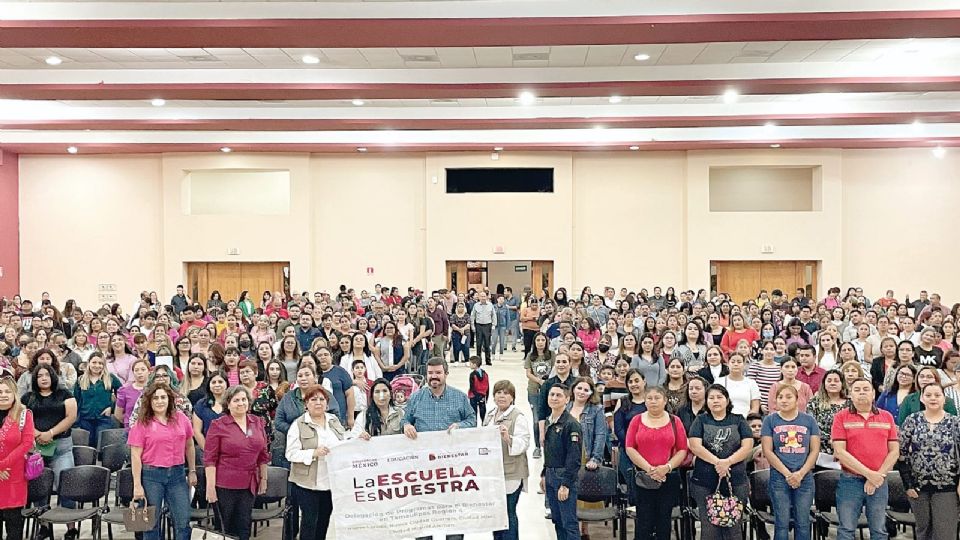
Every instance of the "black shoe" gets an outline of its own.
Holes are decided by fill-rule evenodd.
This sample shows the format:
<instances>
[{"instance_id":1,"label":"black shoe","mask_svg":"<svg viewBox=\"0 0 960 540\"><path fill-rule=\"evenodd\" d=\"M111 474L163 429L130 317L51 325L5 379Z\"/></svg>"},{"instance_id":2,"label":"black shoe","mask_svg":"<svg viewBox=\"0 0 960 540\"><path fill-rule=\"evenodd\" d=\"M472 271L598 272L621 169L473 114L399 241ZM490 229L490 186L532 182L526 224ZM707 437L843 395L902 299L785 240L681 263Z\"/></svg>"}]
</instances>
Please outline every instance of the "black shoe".
<instances>
[{"instance_id":1,"label":"black shoe","mask_svg":"<svg viewBox=\"0 0 960 540\"><path fill-rule=\"evenodd\" d=\"M52 530L52 526L40 526L37 531L37 537L36 535L37 540L52 540L53 538Z\"/></svg>"},{"instance_id":2,"label":"black shoe","mask_svg":"<svg viewBox=\"0 0 960 540\"><path fill-rule=\"evenodd\" d=\"M69 528L64 535L64 540L77 540L79 536L79 530L76 528Z\"/></svg>"},{"instance_id":3,"label":"black shoe","mask_svg":"<svg viewBox=\"0 0 960 540\"><path fill-rule=\"evenodd\" d=\"M492 366L492 362L489 360L487 360L486 363L487 366Z\"/></svg>"}]
</instances>

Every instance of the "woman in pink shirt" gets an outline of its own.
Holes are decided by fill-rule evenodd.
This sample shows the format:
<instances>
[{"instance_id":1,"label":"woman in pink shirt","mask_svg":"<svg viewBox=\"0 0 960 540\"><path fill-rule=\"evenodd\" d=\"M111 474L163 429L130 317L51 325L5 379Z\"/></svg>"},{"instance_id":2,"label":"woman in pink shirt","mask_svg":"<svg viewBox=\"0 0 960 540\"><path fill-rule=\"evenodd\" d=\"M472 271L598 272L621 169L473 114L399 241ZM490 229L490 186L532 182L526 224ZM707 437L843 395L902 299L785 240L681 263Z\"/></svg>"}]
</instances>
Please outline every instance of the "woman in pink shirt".
<instances>
[{"instance_id":1,"label":"woman in pink shirt","mask_svg":"<svg viewBox=\"0 0 960 540\"><path fill-rule=\"evenodd\" d=\"M252 399L244 386L234 386L227 391L222 401L229 413L214 420L207 431L204 458L206 474L206 498L208 502L217 504L222 519L225 532L242 540L249 540L252 509L256 494L265 494L267 486L267 466L270 460L264 420L250 413Z\"/></svg>"},{"instance_id":2,"label":"woman in pink shirt","mask_svg":"<svg viewBox=\"0 0 960 540\"><path fill-rule=\"evenodd\" d=\"M190 491L188 486L196 486L197 481L192 423L188 417L175 408L176 393L166 383L154 383L147 388L141 399L143 412L131 428L127 439L130 447L134 486L133 501L145 500L148 505L160 508L166 505L172 517L176 540L190 540ZM145 540L159 540L160 519L154 529L143 534ZM189 471L184 471L185 461Z\"/></svg>"},{"instance_id":3,"label":"woman in pink shirt","mask_svg":"<svg viewBox=\"0 0 960 540\"><path fill-rule=\"evenodd\" d=\"M584 317L581 323L581 328L577 331L578 340L583 343L584 349L587 353L592 353L597 350L601 334L601 332L596 322L592 317Z\"/></svg>"},{"instance_id":4,"label":"woman in pink shirt","mask_svg":"<svg viewBox=\"0 0 960 540\"><path fill-rule=\"evenodd\" d=\"M751 347L755 341L759 340L759 335L756 330L751 327L746 327L743 316L738 313L734 313L730 318L731 325L723 336L720 344L721 348L726 355L736 352L736 347L740 340L746 340Z\"/></svg>"},{"instance_id":5,"label":"woman in pink shirt","mask_svg":"<svg viewBox=\"0 0 960 540\"><path fill-rule=\"evenodd\" d=\"M130 370L133 364L138 359L133 354L122 334L118 333L110 337L109 346L109 352L107 356L107 366L109 372L119 378L121 382L126 383L130 377Z\"/></svg>"}]
</instances>

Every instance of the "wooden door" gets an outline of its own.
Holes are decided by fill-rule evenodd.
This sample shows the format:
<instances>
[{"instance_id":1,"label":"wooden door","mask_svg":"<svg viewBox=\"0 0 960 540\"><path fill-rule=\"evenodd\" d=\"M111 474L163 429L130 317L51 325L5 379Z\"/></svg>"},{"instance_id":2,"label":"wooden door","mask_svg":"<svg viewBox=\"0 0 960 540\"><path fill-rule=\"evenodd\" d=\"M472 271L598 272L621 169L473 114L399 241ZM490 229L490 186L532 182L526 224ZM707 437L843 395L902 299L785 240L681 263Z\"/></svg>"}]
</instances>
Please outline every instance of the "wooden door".
<instances>
[{"instance_id":1,"label":"wooden door","mask_svg":"<svg viewBox=\"0 0 960 540\"><path fill-rule=\"evenodd\" d=\"M446 264L447 290L455 290L459 292L466 292L468 288L467 279L467 261L447 261Z\"/></svg>"},{"instance_id":2,"label":"wooden door","mask_svg":"<svg viewBox=\"0 0 960 540\"><path fill-rule=\"evenodd\" d=\"M797 288L805 288L808 297L816 298L817 268L817 261L715 261L710 264L716 281L715 291L729 294L737 304L756 297L761 289L767 290L780 289L789 297L793 297Z\"/></svg>"},{"instance_id":3,"label":"wooden door","mask_svg":"<svg viewBox=\"0 0 960 540\"><path fill-rule=\"evenodd\" d=\"M544 296L544 291L548 291L552 295L554 291L554 284L553 261L531 261L532 268L531 285L532 291L535 296L540 297Z\"/></svg>"},{"instance_id":4,"label":"wooden door","mask_svg":"<svg viewBox=\"0 0 960 540\"><path fill-rule=\"evenodd\" d=\"M286 273L290 263L282 262L192 262L187 264L188 292L195 301L205 306L212 292L216 290L220 292L222 299L226 302L232 299L237 299L243 290L248 290L250 298L257 305L264 290L281 291L289 295L286 285L288 281Z\"/></svg>"}]
</instances>

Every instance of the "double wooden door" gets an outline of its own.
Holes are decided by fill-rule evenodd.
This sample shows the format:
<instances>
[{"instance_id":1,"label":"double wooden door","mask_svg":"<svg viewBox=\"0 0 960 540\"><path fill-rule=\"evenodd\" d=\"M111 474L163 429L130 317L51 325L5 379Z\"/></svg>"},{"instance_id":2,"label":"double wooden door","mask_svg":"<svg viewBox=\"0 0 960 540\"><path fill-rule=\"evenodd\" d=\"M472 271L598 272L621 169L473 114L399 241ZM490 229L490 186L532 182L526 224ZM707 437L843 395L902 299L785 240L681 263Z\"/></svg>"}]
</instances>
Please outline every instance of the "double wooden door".
<instances>
[{"instance_id":1,"label":"double wooden door","mask_svg":"<svg viewBox=\"0 0 960 540\"><path fill-rule=\"evenodd\" d=\"M465 292L472 287L478 289L488 286L486 271L486 261L446 261L447 288L461 292ZM529 271L531 289L535 295L541 296L545 290L552 294L554 287L554 276L553 261L536 260L531 262L531 267ZM519 295L521 291L514 291Z\"/></svg>"},{"instance_id":2,"label":"double wooden door","mask_svg":"<svg viewBox=\"0 0 960 540\"><path fill-rule=\"evenodd\" d=\"M247 290L251 301L258 307L263 291L282 291L289 297L287 286L289 282L289 262L192 262L187 264L188 292L196 302L205 305L214 289L219 291L224 302L238 298L242 291Z\"/></svg>"},{"instance_id":3,"label":"double wooden door","mask_svg":"<svg viewBox=\"0 0 960 540\"><path fill-rule=\"evenodd\" d=\"M817 261L712 261L711 266L711 274L715 282L713 289L719 293L727 293L738 303L751 299L755 299L762 288L770 292L774 289L780 289L789 298L794 297L797 288L804 288L807 298L817 298Z\"/></svg>"}]
</instances>

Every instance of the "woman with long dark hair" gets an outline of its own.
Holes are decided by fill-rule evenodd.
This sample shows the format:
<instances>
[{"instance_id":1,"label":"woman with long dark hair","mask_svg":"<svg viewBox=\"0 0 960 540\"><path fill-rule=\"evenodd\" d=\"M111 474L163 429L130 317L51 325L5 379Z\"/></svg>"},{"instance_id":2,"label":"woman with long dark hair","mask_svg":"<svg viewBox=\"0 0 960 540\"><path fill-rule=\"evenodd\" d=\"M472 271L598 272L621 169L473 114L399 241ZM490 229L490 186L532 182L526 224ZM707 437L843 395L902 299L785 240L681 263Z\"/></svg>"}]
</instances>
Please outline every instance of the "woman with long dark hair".
<instances>
[{"instance_id":1,"label":"woman with long dark hair","mask_svg":"<svg viewBox=\"0 0 960 540\"><path fill-rule=\"evenodd\" d=\"M403 410L395 405L393 395L389 381L385 378L379 378L373 382L370 388L368 407L358 416L350 435L351 438L359 438L367 441L372 437L402 433L402 426Z\"/></svg>"}]
</instances>

